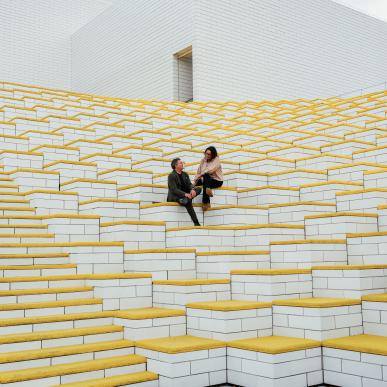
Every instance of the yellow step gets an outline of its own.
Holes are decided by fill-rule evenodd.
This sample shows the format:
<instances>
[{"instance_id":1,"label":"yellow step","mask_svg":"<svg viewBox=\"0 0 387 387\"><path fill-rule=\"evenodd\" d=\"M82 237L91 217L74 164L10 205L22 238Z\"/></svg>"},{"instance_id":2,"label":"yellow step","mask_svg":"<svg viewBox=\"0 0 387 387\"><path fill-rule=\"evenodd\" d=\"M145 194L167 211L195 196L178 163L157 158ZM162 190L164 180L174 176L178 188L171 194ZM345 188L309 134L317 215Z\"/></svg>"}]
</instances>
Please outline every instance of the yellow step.
<instances>
[{"instance_id":1,"label":"yellow step","mask_svg":"<svg viewBox=\"0 0 387 387\"><path fill-rule=\"evenodd\" d=\"M36 302L26 303L4 304L0 304L0 311L5 311L27 309L37 309L52 308L73 306L102 304L102 299L92 298L94 299L82 299L64 300L54 301Z\"/></svg>"},{"instance_id":2,"label":"yellow step","mask_svg":"<svg viewBox=\"0 0 387 387\"><path fill-rule=\"evenodd\" d=\"M84 336L102 334L107 333L122 332L124 327L112 325L107 325L105 326L89 327L58 330L42 331L37 332L16 334L2 335L0 337L0 344L6 344L36 341L55 339L65 338L79 336Z\"/></svg>"},{"instance_id":3,"label":"yellow step","mask_svg":"<svg viewBox=\"0 0 387 387\"><path fill-rule=\"evenodd\" d=\"M186 335L188 336L172 336L153 339L141 340L135 343L136 347L142 348L165 353L173 354L196 351L220 348L224 348L226 345L226 343L221 341Z\"/></svg>"},{"instance_id":4,"label":"yellow step","mask_svg":"<svg viewBox=\"0 0 387 387\"><path fill-rule=\"evenodd\" d=\"M101 351L124 348L133 347L135 342L128 340L116 340L114 341L106 341L87 344L74 345L54 347L46 348L35 350L18 351L16 352L0 353L0 364L31 360L54 357L65 356L84 353Z\"/></svg>"},{"instance_id":5,"label":"yellow step","mask_svg":"<svg viewBox=\"0 0 387 387\"><path fill-rule=\"evenodd\" d=\"M67 387L115 387L140 383L156 380L158 380L159 376L152 372L144 371L130 374L114 376L98 379L88 380L79 382L69 383L58 385L52 387L58 387L62 386Z\"/></svg>"},{"instance_id":6,"label":"yellow step","mask_svg":"<svg viewBox=\"0 0 387 387\"><path fill-rule=\"evenodd\" d=\"M3 327L19 325L30 325L37 324L50 323L70 321L79 320L96 319L110 317L114 317L115 311L101 311L97 312L89 312L77 313L54 315L36 316L28 317L12 318L0 319L0 327Z\"/></svg>"},{"instance_id":7,"label":"yellow step","mask_svg":"<svg viewBox=\"0 0 387 387\"><path fill-rule=\"evenodd\" d=\"M232 341L227 344L229 347L252 351L257 352L261 352L271 354L277 354L301 350L303 350L320 347L321 346L321 342L314 340L304 339L291 337L281 336L268 336L266 337L261 337Z\"/></svg>"},{"instance_id":8,"label":"yellow step","mask_svg":"<svg viewBox=\"0 0 387 387\"><path fill-rule=\"evenodd\" d=\"M0 297L13 296L35 295L44 294L66 293L81 292L91 291L95 288L91 286L80 286L78 287L55 288L46 288L28 289L6 290L0 290Z\"/></svg>"},{"instance_id":9,"label":"yellow step","mask_svg":"<svg viewBox=\"0 0 387 387\"><path fill-rule=\"evenodd\" d=\"M322 345L325 347L356 352L366 353L384 356L387 356L387 337L383 336L370 335L364 334L365 335L360 335L337 338L338 339L329 339L322 342Z\"/></svg>"},{"instance_id":10,"label":"yellow step","mask_svg":"<svg viewBox=\"0 0 387 387\"><path fill-rule=\"evenodd\" d=\"M56 275L38 276L14 277L0 278L0 283L30 282L49 281L76 280L98 280L121 279L128 279L147 278L151 278L151 273L118 273L116 274L82 274Z\"/></svg>"},{"instance_id":11,"label":"yellow step","mask_svg":"<svg viewBox=\"0 0 387 387\"><path fill-rule=\"evenodd\" d=\"M49 367L40 367L16 371L15 370L4 372L0 372L0 383L12 383L30 380L47 378L56 376L60 376L85 372L95 371L107 368L123 367L126 366L146 363L146 358L138 355L128 355L124 356L119 356L95 360L78 362L65 364L61 364Z\"/></svg>"},{"instance_id":12,"label":"yellow step","mask_svg":"<svg viewBox=\"0 0 387 387\"><path fill-rule=\"evenodd\" d=\"M35 265L0 265L0 270L32 270L51 269L62 269L75 268L78 266L75 264L37 264Z\"/></svg>"}]
</instances>

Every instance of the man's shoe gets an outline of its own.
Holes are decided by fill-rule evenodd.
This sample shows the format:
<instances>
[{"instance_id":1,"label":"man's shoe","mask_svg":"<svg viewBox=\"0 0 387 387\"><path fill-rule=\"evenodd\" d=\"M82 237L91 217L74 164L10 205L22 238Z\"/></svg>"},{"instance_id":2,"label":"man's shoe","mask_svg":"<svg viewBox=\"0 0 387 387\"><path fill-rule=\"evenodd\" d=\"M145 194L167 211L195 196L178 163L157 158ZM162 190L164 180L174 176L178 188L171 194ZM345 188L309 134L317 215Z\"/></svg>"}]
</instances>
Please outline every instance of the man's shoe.
<instances>
[{"instance_id":1,"label":"man's shoe","mask_svg":"<svg viewBox=\"0 0 387 387\"><path fill-rule=\"evenodd\" d=\"M200 227L201 226L200 223L197 223L193 225L196 227Z\"/></svg>"},{"instance_id":2,"label":"man's shoe","mask_svg":"<svg viewBox=\"0 0 387 387\"><path fill-rule=\"evenodd\" d=\"M213 192L210 188L206 188L206 193L209 197L213 197Z\"/></svg>"},{"instance_id":3,"label":"man's shoe","mask_svg":"<svg viewBox=\"0 0 387 387\"><path fill-rule=\"evenodd\" d=\"M203 203L202 205L202 209L204 212L207 211L211 208L211 204L209 203Z\"/></svg>"}]
</instances>

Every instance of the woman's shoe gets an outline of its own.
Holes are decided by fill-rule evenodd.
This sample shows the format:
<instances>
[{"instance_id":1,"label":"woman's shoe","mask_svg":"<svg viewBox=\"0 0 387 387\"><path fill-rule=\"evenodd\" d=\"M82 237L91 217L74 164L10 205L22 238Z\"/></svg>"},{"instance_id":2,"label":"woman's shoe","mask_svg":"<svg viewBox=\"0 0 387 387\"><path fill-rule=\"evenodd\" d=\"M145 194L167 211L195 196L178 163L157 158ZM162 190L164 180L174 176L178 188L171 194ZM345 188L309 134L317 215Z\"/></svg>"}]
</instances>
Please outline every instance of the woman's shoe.
<instances>
[{"instance_id":1,"label":"woman's shoe","mask_svg":"<svg viewBox=\"0 0 387 387\"><path fill-rule=\"evenodd\" d=\"M207 211L211 208L211 204L209 203L204 203L203 202L202 207L203 212Z\"/></svg>"},{"instance_id":2,"label":"woman's shoe","mask_svg":"<svg viewBox=\"0 0 387 387\"><path fill-rule=\"evenodd\" d=\"M213 197L213 192L210 188L206 188L206 193L209 197Z\"/></svg>"}]
</instances>

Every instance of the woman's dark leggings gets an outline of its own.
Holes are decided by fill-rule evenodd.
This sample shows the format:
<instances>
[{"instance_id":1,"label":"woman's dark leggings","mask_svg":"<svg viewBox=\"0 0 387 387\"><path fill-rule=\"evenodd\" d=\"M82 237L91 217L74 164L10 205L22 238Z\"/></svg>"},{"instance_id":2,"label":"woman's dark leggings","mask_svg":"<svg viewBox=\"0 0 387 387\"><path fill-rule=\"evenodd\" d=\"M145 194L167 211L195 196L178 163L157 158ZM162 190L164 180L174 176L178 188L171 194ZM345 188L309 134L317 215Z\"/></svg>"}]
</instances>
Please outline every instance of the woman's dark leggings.
<instances>
[{"instance_id":1,"label":"woman's dark leggings","mask_svg":"<svg viewBox=\"0 0 387 387\"><path fill-rule=\"evenodd\" d=\"M206 193L206 188L211 188L209 189L217 188L221 187L223 185L223 181L219 181L212 178L211 178L209 174L205 174L202 178L197 181L198 185L202 184L203 186L203 195L202 202L205 203L210 203L210 198Z\"/></svg>"}]
</instances>

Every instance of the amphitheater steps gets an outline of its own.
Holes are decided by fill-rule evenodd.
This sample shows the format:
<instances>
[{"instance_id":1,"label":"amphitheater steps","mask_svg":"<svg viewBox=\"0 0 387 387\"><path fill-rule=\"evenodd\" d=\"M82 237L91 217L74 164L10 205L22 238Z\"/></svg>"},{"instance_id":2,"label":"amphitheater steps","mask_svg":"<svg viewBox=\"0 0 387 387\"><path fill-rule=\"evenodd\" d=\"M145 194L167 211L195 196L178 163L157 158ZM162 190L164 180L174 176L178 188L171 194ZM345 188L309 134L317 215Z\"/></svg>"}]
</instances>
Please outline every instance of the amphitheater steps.
<instances>
[{"instance_id":1,"label":"amphitheater steps","mask_svg":"<svg viewBox=\"0 0 387 387\"><path fill-rule=\"evenodd\" d=\"M193 103L124 100L1 82L0 102L6 105L0 112L0 140L4 148L0 155L0 369L0 383L9 386L64 385L72 387L134 385L142 387L237 384L241 385L274 384L279 380L297 386L318 385L324 381L344 385L382 385L382 366L385 362L387 284L385 211L386 177L385 138L386 92L379 92L348 98L305 99L255 102ZM183 158L187 172L194 177L204 148L210 145L218 147L226 183L212 197L212 209L203 214L200 207L201 196L194 201L202 226L194 228L185 208L166 202L169 162L174 156ZM128 357L146 356L138 365L127 365Z\"/></svg>"}]
</instances>

